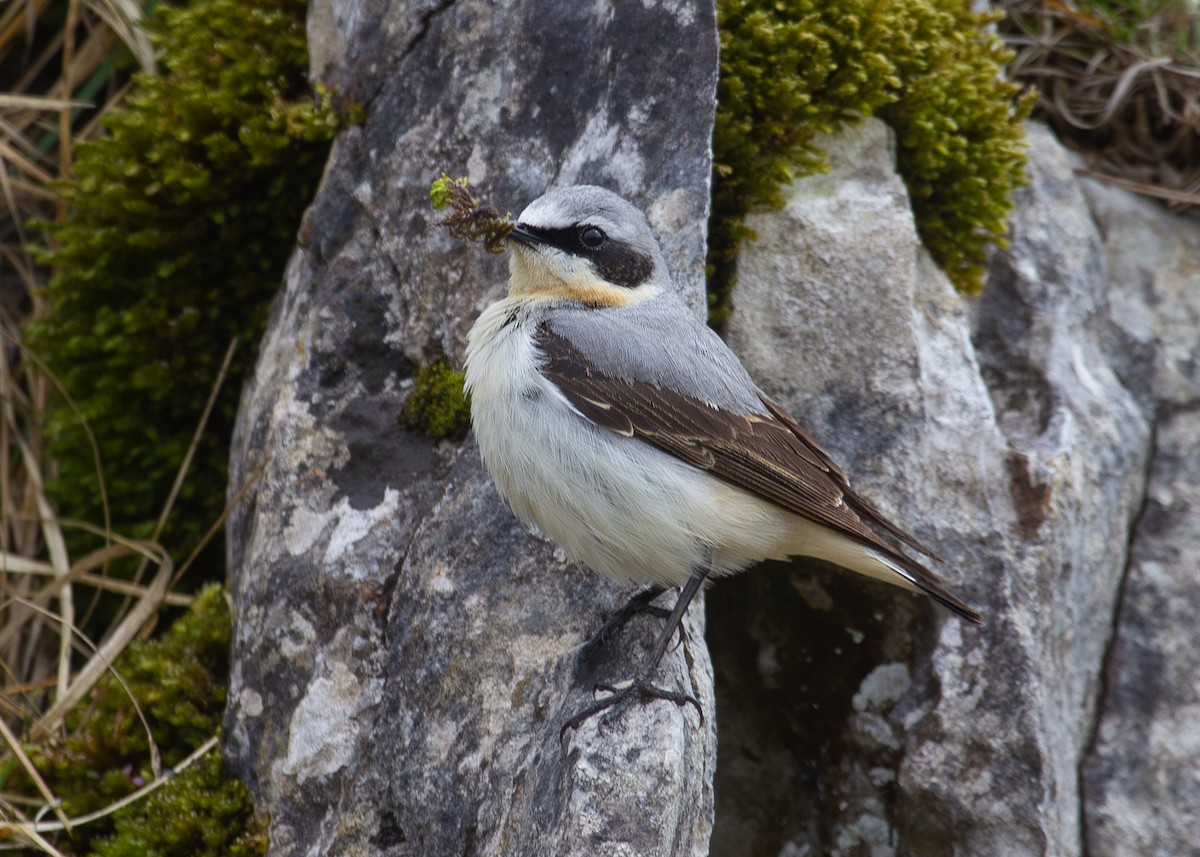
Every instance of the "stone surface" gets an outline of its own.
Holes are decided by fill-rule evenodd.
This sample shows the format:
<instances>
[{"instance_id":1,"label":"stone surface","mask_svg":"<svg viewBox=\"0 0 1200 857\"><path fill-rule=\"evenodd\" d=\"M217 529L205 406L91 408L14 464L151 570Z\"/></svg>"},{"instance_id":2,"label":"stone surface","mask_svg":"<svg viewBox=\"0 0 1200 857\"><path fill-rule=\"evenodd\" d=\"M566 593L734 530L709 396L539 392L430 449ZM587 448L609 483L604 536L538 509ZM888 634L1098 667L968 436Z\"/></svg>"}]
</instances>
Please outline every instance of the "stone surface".
<instances>
[{"instance_id":1,"label":"stone surface","mask_svg":"<svg viewBox=\"0 0 1200 857\"><path fill-rule=\"evenodd\" d=\"M1091 754L1083 771L1088 857L1117 857L1134 854L1150 857L1197 853L1196 831L1200 829L1200 734L1196 727L1200 713L1200 649L1196 644L1195 619L1200 599L1197 563L1200 558L1200 228L1195 221L1171 215L1157 205L1092 182L1084 182L1091 210L1104 238L1111 279L1106 312L1115 369L1134 393L1154 427L1154 456L1145 503L1135 530L1117 627L1106 662L1105 685Z\"/></svg>"},{"instance_id":2,"label":"stone surface","mask_svg":"<svg viewBox=\"0 0 1200 857\"><path fill-rule=\"evenodd\" d=\"M518 209L553 183L605 184L646 209L689 300L702 307L703 253L717 56L713 4L680 0L626 0L612 4L465 0L432 2L314 0L310 23L316 76L366 107L367 120L337 139L322 187L305 219L255 372L245 389L232 456L231 491L250 488L228 524L236 628L225 753L270 817L272 855L705 854L712 824L714 743L711 674L698 607L690 613L685 643L671 652L660 674L666 683L697 695L709 717L660 701L590 721L559 744L559 724L590 701L595 682L630 676L659 629L659 620L639 616L604 646L583 646L629 593L565 562L545 540L520 526L498 499L472 442L442 445L401 430L396 422L416 367L444 354L460 364L466 332L480 308L503 292L504 261L456 241L434 226L427 189L439 170L468 174L481 197Z\"/></svg>"},{"instance_id":3,"label":"stone surface","mask_svg":"<svg viewBox=\"0 0 1200 857\"><path fill-rule=\"evenodd\" d=\"M1107 684L1093 749L1083 769L1088 857L1166 857L1197 853L1200 824L1200 687L1200 656L1196 648L1195 618L1200 596L1196 567L1200 537L1200 409L1193 407L1164 414L1157 425L1154 462L1146 504L1137 526L1127 580L1120 608L1118 629L1106 667Z\"/></svg>"},{"instance_id":4,"label":"stone surface","mask_svg":"<svg viewBox=\"0 0 1200 857\"><path fill-rule=\"evenodd\" d=\"M444 354L458 363L471 320L503 288L503 261L457 243L432 226L425 193L436 171L466 172L482 195L517 209L552 182L594 181L645 207L687 295L699 310L716 50L712 8L673 0L588 4L418 0L316 0L309 19L317 77L368 107L369 121L338 139L323 188L308 215L239 421L231 483L252 486L229 526L237 627L226 752L272 818L273 854L706 854L722 857L1192 854L1200 822L1199 649L1195 644L1200 546L1200 227L1146 202L1076 177L1073 161L1042 127L1030 125L1030 185L1019 193L1010 249L995 254L982 298L961 298L921 248L883 126L870 121L831 142L832 172L794 183L785 211L750 218L760 237L742 252L729 337L757 379L825 443L862 491L946 558L937 569L988 617L982 630L967 626L918 597L809 562L767 565L713 588L706 617L717 677L716 710L698 610L663 676L701 697L707 717L664 703L635 707L558 741L558 724L588 701L595 681L629 675L659 626L640 616L606 646L584 644L628 594L566 563L545 540L524 530L501 505L471 443L435 444L395 425L415 367Z\"/></svg>"},{"instance_id":5,"label":"stone surface","mask_svg":"<svg viewBox=\"0 0 1200 857\"><path fill-rule=\"evenodd\" d=\"M748 221L760 236L741 255L729 337L767 391L780 397L850 472L856 484L946 557L940 571L986 613L986 627L975 630L906 595L800 564L758 573L749 591L713 593L709 618L718 683L721 747L714 854L1070 855L1083 853L1087 816L1081 783L1106 685L1103 676L1136 522L1141 533L1147 472L1154 449L1147 398L1127 388L1131 371L1169 370L1144 353L1118 351L1105 241L1067 155L1041 127L1030 126L1030 186L1019 193L1010 249L994 255L984 296L975 303L956 294L919 245L882 126L868 122L834 142L832 173L795 182L785 210ZM792 790L752 808L735 797L776 770L787 772ZM757 709L791 704L767 729Z\"/></svg>"}]
</instances>

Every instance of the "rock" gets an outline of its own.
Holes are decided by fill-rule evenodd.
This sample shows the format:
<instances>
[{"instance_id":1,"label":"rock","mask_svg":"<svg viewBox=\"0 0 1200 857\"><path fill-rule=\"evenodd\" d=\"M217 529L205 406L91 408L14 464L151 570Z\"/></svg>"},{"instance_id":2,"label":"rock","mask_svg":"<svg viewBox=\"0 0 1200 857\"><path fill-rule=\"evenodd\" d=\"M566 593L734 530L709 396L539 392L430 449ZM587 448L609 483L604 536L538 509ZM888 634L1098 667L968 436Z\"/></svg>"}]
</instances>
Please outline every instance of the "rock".
<instances>
[{"instance_id":1,"label":"rock","mask_svg":"<svg viewBox=\"0 0 1200 857\"><path fill-rule=\"evenodd\" d=\"M1200 599L1195 562L1200 553L1200 330L1200 228L1195 221L1169 214L1157 205L1089 181L1084 184L1091 210L1103 236L1111 279L1106 314L1115 369L1138 399L1153 427L1153 460L1144 504L1135 527L1115 635L1105 665L1105 689L1096 721L1092 751L1083 769L1087 847L1090 857L1116 857L1133 854L1155 857L1195 853L1200 819L1200 750L1195 721L1200 708L1200 655L1195 644L1195 618Z\"/></svg>"},{"instance_id":2,"label":"rock","mask_svg":"<svg viewBox=\"0 0 1200 857\"><path fill-rule=\"evenodd\" d=\"M518 207L552 183L604 183L648 210L682 288L699 312L716 53L712 8L673 0L606 5L314 0L310 21L317 77L368 108L368 122L339 137L322 189L306 218L255 374L246 389L233 455L232 491L248 490L229 523L236 625L226 753L272 819L272 854L706 854L725 855L1174 855L1194 852L1200 800L1196 646L1200 407L1200 233L1195 223L1076 176L1073 161L1043 127L1030 125L1030 185L1019 193L1010 249L995 254L982 298L961 298L921 248L884 126L869 120L831 142L832 172L794 183L785 210L749 218L758 236L741 254L729 338L757 379L826 445L862 491L946 558L936 569L988 617L982 630L967 626L921 598L808 561L767 565L715 586L708 603L708 630L718 681L715 718L658 702L590 722L560 745L557 725L587 702L596 681L628 676L654 637L658 621L636 617L609 645L584 646L628 593L566 563L544 539L523 530L499 501L471 443L439 445L395 425L415 368L445 354L460 363L465 333L480 308L502 291L504 264L434 229L425 194L436 170L466 171L483 197ZM662 674L713 712L711 674L699 613L691 611L685 645L671 653ZM719 724L721 755L714 773L714 724Z\"/></svg>"},{"instance_id":3,"label":"rock","mask_svg":"<svg viewBox=\"0 0 1200 857\"><path fill-rule=\"evenodd\" d=\"M481 197L519 208L554 182L606 184L647 210L688 299L702 308L703 256L717 59L713 4L663 0L608 5L477 0L349 3L315 0L310 11L315 74L367 108L367 120L337 138L321 190L305 218L254 374L245 389L232 451L231 493L246 492L227 529L236 625L225 754L271 819L272 855L705 854L712 824L714 744L711 678L699 607L690 612L685 643L670 653L660 676L698 697L708 717L663 701L630 707L617 716L593 719L559 743L559 725L590 701L595 683L630 676L660 628L660 620L636 617L606 645L583 647L629 593L565 562L550 543L521 527L499 500L472 444L437 444L396 425L415 368L444 354L460 365L465 334L479 310L504 290L505 262L453 240L433 224L427 188L439 169L468 174Z\"/></svg>"},{"instance_id":4,"label":"rock","mask_svg":"<svg viewBox=\"0 0 1200 857\"><path fill-rule=\"evenodd\" d=\"M1132 854L1159 857L1196 853L1196 832L1200 827L1200 740L1196 727L1200 696L1196 678L1200 660L1195 650L1195 617L1200 598L1195 562L1200 544L1200 457L1196 453L1200 429L1200 410L1194 408L1166 413L1156 427L1154 463L1145 507L1138 521L1118 619L1117 633L1105 666L1107 679L1092 750L1083 769L1087 846L1090 857L1118 857Z\"/></svg>"},{"instance_id":5,"label":"rock","mask_svg":"<svg viewBox=\"0 0 1200 857\"><path fill-rule=\"evenodd\" d=\"M827 147L835 159L830 174L795 182L785 210L748 219L760 237L742 250L729 337L761 384L784 402L849 471L856 485L946 558L939 571L986 614L986 627L975 630L906 594L799 564L758 574L753 591L729 595L718 589L709 603L722 728L717 795L737 794L777 770L788 771L803 797L772 796L754 810L720 800L713 853L733 853L731 841L756 843L736 853L920 854L1071 855L1083 850L1079 772L1087 757L1133 524L1142 505L1152 438L1145 414L1117 374L1106 307L1105 247L1068 158L1046 131L1031 125L1031 184L1019 194L1010 251L995 254L986 290L976 306L958 295L921 249L882 125L869 121ZM791 704L785 724L762 730L755 710ZM889 693L877 693L880 670L893 677Z\"/></svg>"}]
</instances>

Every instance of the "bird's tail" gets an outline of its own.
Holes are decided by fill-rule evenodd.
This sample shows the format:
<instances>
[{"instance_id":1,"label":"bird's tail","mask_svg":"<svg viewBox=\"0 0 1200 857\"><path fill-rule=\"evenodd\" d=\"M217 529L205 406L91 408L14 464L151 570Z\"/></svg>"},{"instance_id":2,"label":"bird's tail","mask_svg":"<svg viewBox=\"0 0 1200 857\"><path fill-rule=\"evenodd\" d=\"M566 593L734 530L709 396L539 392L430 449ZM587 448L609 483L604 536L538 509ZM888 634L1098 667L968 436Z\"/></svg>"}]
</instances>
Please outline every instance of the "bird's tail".
<instances>
[{"instance_id":1,"label":"bird's tail","mask_svg":"<svg viewBox=\"0 0 1200 857\"><path fill-rule=\"evenodd\" d=\"M821 558L863 575L927 595L957 615L974 624L984 624L981 614L953 593L934 572L897 549L887 553L821 527L823 537L809 541L803 549L794 552Z\"/></svg>"},{"instance_id":2,"label":"bird's tail","mask_svg":"<svg viewBox=\"0 0 1200 857\"><path fill-rule=\"evenodd\" d=\"M873 550L877 560L888 568L894 577L900 577L906 587L925 594L965 620L977 625L983 625L983 618L981 614L952 592L948 588L937 575L921 564L897 552L897 556L886 556Z\"/></svg>"}]
</instances>

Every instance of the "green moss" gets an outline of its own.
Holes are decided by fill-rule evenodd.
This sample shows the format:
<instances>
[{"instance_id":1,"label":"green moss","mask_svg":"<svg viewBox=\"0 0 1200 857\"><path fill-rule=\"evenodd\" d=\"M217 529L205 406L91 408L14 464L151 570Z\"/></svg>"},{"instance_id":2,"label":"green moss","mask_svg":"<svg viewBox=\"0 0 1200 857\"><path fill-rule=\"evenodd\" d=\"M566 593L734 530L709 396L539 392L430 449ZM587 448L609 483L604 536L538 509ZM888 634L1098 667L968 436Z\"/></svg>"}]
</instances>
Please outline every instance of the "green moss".
<instances>
[{"instance_id":1,"label":"green moss","mask_svg":"<svg viewBox=\"0 0 1200 857\"><path fill-rule=\"evenodd\" d=\"M440 359L420 369L415 376L413 388L405 402L400 422L406 429L421 432L430 437L441 440L450 439L460 439L465 436L470 426L469 400L464 392L464 375L452 369L447 360Z\"/></svg>"},{"instance_id":2,"label":"green moss","mask_svg":"<svg viewBox=\"0 0 1200 857\"><path fill-rule=\"evenodd\" d=\"M908 6L915 50L899 67L904 84L896 98L877 112L897 131L897 168L907 185L918 229L926 246L961 292L977 293L983 282L986 245L1006 246L1007 219L1012 207L1012 191L1025 182L1025 137L1020 123L1028 116L1035 99L1034 92L1018 97L1018 87L1002 79L1002 70L1012 56L998 37L983 28L996 18L966 12L961 4L944 0Z\"/></svg>"},{"instance_id":3,"label":"green moss","mask_svg":"<svg viewBox=\"0 0 1200 857\"><path fill-rule=\"evenodd\" d=\"M114 665L129 691L110 674L103 677L87 700L67 715L67 738L55 746L39 748L30 755L70 817L97 810L131 793L154 777L146 732L148 728L167 768L174 766L217 732L224 709L229 668L230 614L220 585L203 588L191 608L158 640L131 643ZM69 848L79 854L94 846L101 854L215 855L265 853L265 835L254 819L252 804L243 786L224 769L217 749L155 791L109 817L77 828ZM147 722L144 727L129 696L135 698Z\"/></svg>"},{"instance_id":4,"label":"green moss","mask_svg":"<svg viewBox=\"0 0 1200 857\"><path fill-rule=\"evenodd\" d=\"M909 184L921 236L961 290L977 289L984 244L1002 239L1011 191L1023 178L1023 134L1019 124L1029 105L1014 101L1017 89L998 77L1007 57L1000 42L983 28L990 19L970 12L964 2L944 0L719 0L721 67L714 146L713 206L709 254L714 319L718 324L727 308L732 266L740 242L750 236L743 219L752 209L782 205L781 189L795 177L824 169L827 161L814 142L818 134L835 132L843 123L879 113L896 129L899 145L899 170Z\"/></svg>"},{"instance_id":5,"label":"green moss","mask_svg":"<svg viewBox=\"0 0 1200 857\"><path fill-rule=\"evenodd\" d=\"M438 178L431 183L430 192L430 201L434 210L440 210L446 207L454 196L466 189L467 181L465 177L454 179L443 171Z\"/></svg>"},{"instance_id":6,"label":"green moss","mask_svg":"<svg viewBox=\"0 0 1200 857\"><path fill-rule=\"evenodd\" d=\"M493 253L503 253L506 248L506 242L515 226L510 213L501 214L499 210L489 205L483 204L471 194L467 177L453 179L444 172L430 186L430 200L434 210L451 209L438 224L449 229L452 235L463 240L482 242L487 251Z\"/></svg>"},{"instance_id":7,"label":"green moss","mask_svg":"<svg viewBox=\"0 0 1200 857\"><path fill-rule=\"evenodd\" d=\"M167 785L117 816L114 834L93 844L93 853L101 857L182 857L186 855L209 855L224 857L255 857L266 854L269 843L266 826L253 817L244 787L226 772L218 751L214 750L179 775Z\"/></svg>"},{"instance_id":8,"label":"green moss","mask_svg":"<svg viewBox=\"0 0 1200 857\"><path fill-rule=\"evenodd\" d=\"M45 259L56 272L44 294L49 310L29 331L29 342L61 380L96 434L115 525L128 533L145 534L168 495L231 340L242 343L168 530L168 547L187 549L221 512L225 493L225 457L242 374L251 361L302 212L314 191L339 119L325 96L313 97L306 78L305 3L301 0L194 0L178 8L163 4L152 34L163 62L160 76L137 76L135 88L105 122L109 135L79 146L73 177L62 190L70 215L49 229L55 249ZM64 516L103 521L98 479L85 429L60 400L49 407L46 430L60 475L51 488Z\"/></svg>"}]
</instances>

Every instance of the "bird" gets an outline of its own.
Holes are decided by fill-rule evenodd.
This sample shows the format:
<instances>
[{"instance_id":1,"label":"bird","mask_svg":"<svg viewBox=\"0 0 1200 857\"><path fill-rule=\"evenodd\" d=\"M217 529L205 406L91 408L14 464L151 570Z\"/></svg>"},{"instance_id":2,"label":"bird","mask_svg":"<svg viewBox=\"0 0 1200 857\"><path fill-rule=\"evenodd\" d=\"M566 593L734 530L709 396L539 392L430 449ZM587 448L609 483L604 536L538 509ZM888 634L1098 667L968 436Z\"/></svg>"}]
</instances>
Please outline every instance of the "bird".
<instances>
[{"instance_id":1,"label":"bird","mask_svg":"<svg viewBox=\"0 0 1200 857\"><path fill-rule=\"evenodd\" d=\"M516 516L548 536L572 559L613 580L680 590L671 614L636 676L623 686L597 685L609 693L567 721L563 731L610 707L639 696L699 704L692 698L654 686L653 676L697 591L710 580L736 573L764 560L810 557L929 596L967 622L982 624L982 615L955 594L911 551L935 561L941 559L854 489L843 471L795 418L760 389L727 344L688 307L674 285L659 245L643 213L621 196L595 185L552 187L522 210L508 238L508 294L484 308L468 334L464 373L473 431L487 471Z\"/></svg>"}]
</instances>

